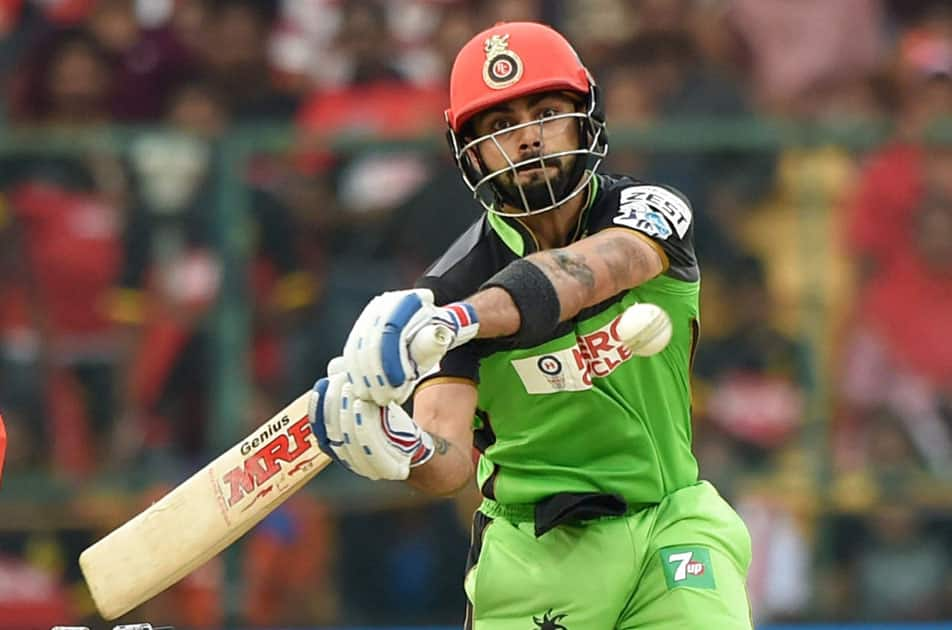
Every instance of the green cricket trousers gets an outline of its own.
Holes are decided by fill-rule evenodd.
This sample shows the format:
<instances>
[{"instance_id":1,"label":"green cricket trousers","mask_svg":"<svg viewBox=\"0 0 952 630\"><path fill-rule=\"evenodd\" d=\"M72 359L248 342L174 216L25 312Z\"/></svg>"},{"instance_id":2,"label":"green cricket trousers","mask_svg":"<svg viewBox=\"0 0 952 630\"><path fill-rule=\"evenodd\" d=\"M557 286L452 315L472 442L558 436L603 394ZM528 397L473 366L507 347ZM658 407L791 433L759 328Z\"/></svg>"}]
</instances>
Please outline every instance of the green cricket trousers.
<instances>
[{"instance_id":1,"label":"green cricket trousers","mask_svg":"<svg viewBox=\"0 0 952 630\"><path fill-rule=\"evenodd\" d=\"M660 503L628 509L624 514L559 525L537 537L532 506L504 506L486 499L475 515L465 588L468 600L466 628L474 630L750 630L752 626L745 582L751 555L750 537L743 521L708 482L700 482L668 494Z\"/></svg>"}]
</instances>

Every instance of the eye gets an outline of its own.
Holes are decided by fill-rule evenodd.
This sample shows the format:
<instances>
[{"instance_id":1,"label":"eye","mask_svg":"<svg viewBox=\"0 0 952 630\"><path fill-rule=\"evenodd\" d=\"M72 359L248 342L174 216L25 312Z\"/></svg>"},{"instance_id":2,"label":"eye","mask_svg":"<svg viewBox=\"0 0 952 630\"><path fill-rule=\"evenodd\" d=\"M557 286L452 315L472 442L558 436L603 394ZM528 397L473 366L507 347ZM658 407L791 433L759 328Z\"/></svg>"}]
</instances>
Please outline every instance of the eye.
<instances>
[{"instance_id":1,"label":"eye","mask_svg":"<svg viewBox=\"0 0 952 630\"><path fill-rule=\"evenodd\" d=\"M510 121L506 119L497 119L491 123L490 128L492 132L500 131L508 128L512 126Z\"/></svg>"},{"instance_id":2,"label":"eye","mask_svg":"<svg viewBox=\"0 0 952 630\"><path fill-rule=\"evenodd\" d=\"M548 107L543 109L540 114L540 118L546 118L558 115L560 112L556 109L552 107Z\"/></svg>"}]
</instances>

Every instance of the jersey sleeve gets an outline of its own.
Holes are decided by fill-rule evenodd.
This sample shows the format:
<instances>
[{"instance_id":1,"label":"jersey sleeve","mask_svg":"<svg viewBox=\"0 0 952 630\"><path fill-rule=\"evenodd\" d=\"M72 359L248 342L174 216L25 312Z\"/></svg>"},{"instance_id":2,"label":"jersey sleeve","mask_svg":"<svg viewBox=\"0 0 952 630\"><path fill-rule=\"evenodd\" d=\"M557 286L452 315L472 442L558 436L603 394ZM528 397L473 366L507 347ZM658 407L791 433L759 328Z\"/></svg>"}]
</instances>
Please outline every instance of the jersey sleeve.
<instances>
[{"instance_id":1,"label":"jersey sleeve","mask_svg":"<svg viewBox=\"0 0 952 630\"><path fill-rule=\"evenodd\" d=\"M647 184L635 184L619 189L609 200L601 216L592 218L592 233L613 228L634 231L651 242L666 259L665 275L680 280L692 282L699 280L699 270L694 245L694 220L692 207L686 197L670 187Z\"/></svg>"}]
</instances>

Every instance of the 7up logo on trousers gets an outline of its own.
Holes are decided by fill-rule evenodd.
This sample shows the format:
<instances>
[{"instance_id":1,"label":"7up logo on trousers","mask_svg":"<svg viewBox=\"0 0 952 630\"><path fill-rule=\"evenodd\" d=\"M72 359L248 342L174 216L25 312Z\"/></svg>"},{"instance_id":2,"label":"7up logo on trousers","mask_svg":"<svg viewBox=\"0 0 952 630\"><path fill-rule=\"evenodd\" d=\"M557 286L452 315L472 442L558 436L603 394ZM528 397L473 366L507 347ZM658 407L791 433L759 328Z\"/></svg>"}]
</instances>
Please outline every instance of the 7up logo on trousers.
<instances>
[{"instance_id":1,"label":"7up logo on trousers","mask_svg":"<svg viewBox=\"0 0 952 630\"><path fill-rule=\"evenodd\" d=\"M668 588L684 587L710 589L716 588L709 550L703 547L691 546L693 547L668 547L660 550L660 557Z\"/></svg>"}]
</instances>

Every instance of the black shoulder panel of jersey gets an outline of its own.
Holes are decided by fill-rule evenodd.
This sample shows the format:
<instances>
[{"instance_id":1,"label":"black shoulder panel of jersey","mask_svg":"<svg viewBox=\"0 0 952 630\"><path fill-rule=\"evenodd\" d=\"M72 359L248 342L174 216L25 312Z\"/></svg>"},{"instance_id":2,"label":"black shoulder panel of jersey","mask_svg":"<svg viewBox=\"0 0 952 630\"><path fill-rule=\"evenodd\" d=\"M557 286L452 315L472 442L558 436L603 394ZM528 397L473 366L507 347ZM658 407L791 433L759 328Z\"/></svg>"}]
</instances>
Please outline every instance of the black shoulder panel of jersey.
<instances>
[{"instance_id":1,"label":"black shoulder panel of jersey","mask_svg":"<svg viewBox=\"0 0 952 630\"><path fill-rule=\"evenodd\" d=\"M446 253L430 266L416 282L416 288L428 288L434 292L435 303L440 305L466 298L475 293L484 282L519 256L513 252L491 226L485 213L476 221L447 249Z\"/></svg>"},{"instance_id":2,"label":"black shoulder panel of jersey","mask_svg":"<svg viewBox=\"0 0 952 630\"><path fill-rule=\"evenodd\" d=\"M693 209L685 196L672 187L637 180L631 177L619 175L600 175L601 192L589 212L587 235L611 228L630 229L650 238L664 251L668 258L669 265L664 274L679 280L693 282L698 280L700 276L694 245L694 228Z\"/></svg>"},{"instance_id":3,"label":"black shoulder panel of jersey","mask_svg":"<svg viewBox=\"0 0 952 630\"><path fill-rule=\"evenodd\" d=\"M493 233L484 214L471 225L447 250L444 254L431 265L417 281L415 287L433 290L435 303L439 305L462 299L474 293L483 282L494 273L493 267Z\"/></svg>"}]
</instances>

